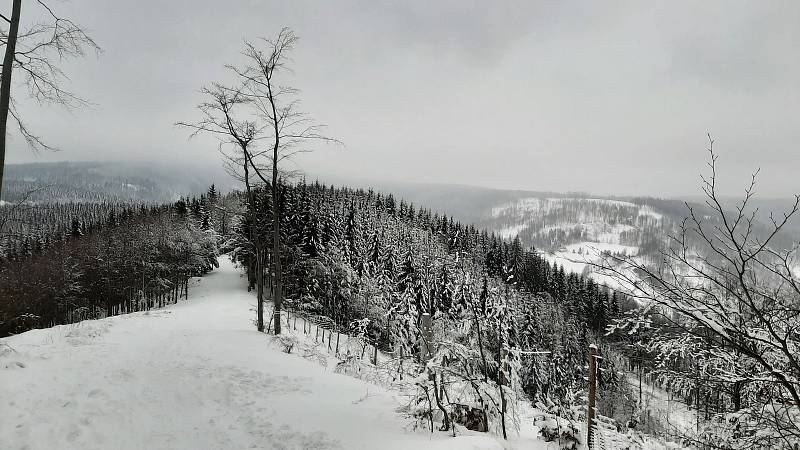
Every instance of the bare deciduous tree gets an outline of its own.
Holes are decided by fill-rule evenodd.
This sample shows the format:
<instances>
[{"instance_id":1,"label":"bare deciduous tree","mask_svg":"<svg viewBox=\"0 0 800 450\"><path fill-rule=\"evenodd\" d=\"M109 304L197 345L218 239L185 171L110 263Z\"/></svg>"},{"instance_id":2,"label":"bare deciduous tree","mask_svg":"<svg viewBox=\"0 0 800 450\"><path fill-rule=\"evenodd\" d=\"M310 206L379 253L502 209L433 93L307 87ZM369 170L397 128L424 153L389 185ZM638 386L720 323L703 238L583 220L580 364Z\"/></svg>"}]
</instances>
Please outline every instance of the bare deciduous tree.
<instances>
[{"instance_id":1,"label":"bare deciduous tree","mask_svg":"<svg viewBox=\"0 0 800 450\"><path fill-rule=\"evenodd\" d=\"M239 164L242 168L241 179L245 185L250 217L255 220L253 209L254 195L251 184L249 156L260 134L259 125L253 120L248 119L249 112L246 108L253 102L240 90L216 83L209 87L203 87L200 92L207 100L199 104L197 108L201 112L202 118L196 122L179 122L175 124L193 130L191 137L203 132L214 136L220 141L220 150L224 152L226 147L231 146L237 149L237 155L227 155L227 163L232 166ZM257 232L251 226L250 237L253 248L257 289L257 329L264 332L263 307L263 246ZM231 166L232 172L236 172L236 168Z\"/></svg>"},{"instance_id":2,"label":"bare deciduous tree","mask_svg":"<svg viewBox=\"0 0 800 450\"><path fill-rule=\"evenodd\" d=\"M260 118L264 121L270 143L268 151L262 154L268 159L271 170L271 178L269 182L264 178L252 155L247 156L254 170L262 180L271 187L273 203L272 260L274 281L273 294L274 305L273 314L275 334L281 334L280 314L283 298L283 285L281 261L280 215L279 202L280 168L281 162L303 152L311 151L310 141L339 142L321 133L323 126L316 123L299 109L298 89L277 83L278 77L288 71L289 54L297 41L295 34L288 28L283 28L275 40L261 39L267 50L263 51L250 42L245 42L244 55L249 59L249 65L242 69L231 67L240 77L246 87Z\"/></svg>"},{"instance_id":3,"label":"bare deciduous tree","mask_svg":"<svg viewBox=\"0 0 800 450\"><path fill-rule=\"evenodd\" d=\"M298 89L278 83L278 78L288 72L289 53L293 48L298 39L290 29L284 27L275 40L260 39L266 50L262 50L255 44L246 40L244 53L247 63L242 66L230 65L226 66L236 77L235 88L215 84L213 89L205 89L201 92L214 100L199 106L205 118L195 123L177 123L200 132L206 132L224 137L222 144L235 144L242 153L235 158L242 165L248 197L253 204L249 176L251 170L271 192L272 204L272 247L269 255L271 267L272 291L274 305L273 316L275 334L281 334L280 316L283 298L283 285L281 261L281 236L280 185L293 172L283 170L282 163L298 154L313 150L312 142L339 142L322 134L323 126L316 123L299 109ZM257 264L257 290L261 299L264 264ZM242 113L247 119L235 119L232 113L233 107L244 106ZM252 236L257 256L262 253L259 236ZM263 332L262 310L259 305L258 329ZM243 130L247 131L247 139L243 140Z\"/></svg>"},{"instance_id":4,"label":"bare deciduous tree","mask_svg":"<svg viewBox=\"0 0 800 450\"><path fill-rule=\"evenodd\" d=\"M781 249L774 245L775 239L800 209L800 196L795 196L792 206L779 217L771 216L766 229L758 222L751 206L756 178L754 174L742 200L732 211L724 209L718 190L717 159L710 136L710 175L701 178L707 210L701 212L687 203L688 215L661 255L661 263L657 268L637 257L608 255L600 267L627 288L628 294L642 303L644 311L662 316L669 324L660 329L649 346L656 356L661 380L670 386L695 386L701 381L728 398L711 418L716 423L708 429L687 438L705 446L717 448L755 448L760 446L791 448L800 444L800 277L796 270L799 244ZM641 326L642 315L615 325L623 328Z\"/></svg>"},{"instance_id":5,"label":"bare deciduous tree","mask_svg":"<svg viewBox=\"0 0 800 450\"><path fill-rule=\"evenodd\" d=\"M30 97L41 103L53 103L62 105L70 108L85 105L86 101L63 87L66 76L57 63L65 59L85 56L87 48L99 53L100 48L81 26L72 21L57 14L42 0L35 0L37 4L48 19L40 23L36 23L20 32L20 24L22 0L12 0L12 9L10 17L0 13L0 20L8 24L8 28L0 30L0 41L5 47L0 84L0 194L2 194L2 187L6 149L7 125L9 113L17 123L19 133L34 150L53 149L27 127L17 110L12 93L12 73L21 72Z\"/></svg>"}]
</instances>

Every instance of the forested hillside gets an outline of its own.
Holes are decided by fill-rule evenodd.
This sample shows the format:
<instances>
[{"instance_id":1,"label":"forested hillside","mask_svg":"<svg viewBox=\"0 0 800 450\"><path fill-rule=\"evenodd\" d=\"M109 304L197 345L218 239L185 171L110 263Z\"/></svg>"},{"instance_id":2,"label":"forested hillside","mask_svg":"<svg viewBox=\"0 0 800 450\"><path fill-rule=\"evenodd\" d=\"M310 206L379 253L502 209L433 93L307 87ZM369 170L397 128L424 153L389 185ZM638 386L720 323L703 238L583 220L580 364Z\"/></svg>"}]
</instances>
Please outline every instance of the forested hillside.
<instances>
[{"instance_id":1,"label":"forested hillside","mask_svg":"<svg viewBox=\"0 0 800 450\"><path fill-rule=\"evenodd\" d=\"M644 445L651 437L681 440L692 429L723 413L759 402L721 382L713 384L693 374L693 358L666 359L657 345L684 345L668 339L682 339L668 317L640 307L637 302L524 246L520 237L509 238L376 191L301 183L279 185L278 217L281 222L281 256L286 315L319 325L343 372L359 376L369 372L361 366L389 357L379 379L412 382L416 393L406 410L420 426L450 432L458 425L503 436L513 435L520 426L520 407L537 407L540 436L566 445L581 442L581 424L585 421L587 378L586 354L590 343L599 344L601 354L597 396L598 436L625 436L624 441ZM4 336L37 328L161 307L188 295L189 278L211 270L219 253L226 253L245 267L248 287L259 291L259 265L271 267L272 249L255 243L270 240L274 215L271 190L258 185L250 191L220 196L213 187L199 197L162 205L110 203L74 203L1 206L17 224L43 223L35 228L18 226L2 238L0 328ZM628 205L585 200L571 202L562 214L579 214L615 207L624 223ZM275 286L271 270L262 270L261 293L265 312ZM339 335L363 341L360 357L338 349ZM631 254L605 251L605 257L628 258ZM655 211L642 220L658 221Z\"/></svg>"},{"instance_id":2,"label":"forested hillside","mask_svg":"<svg viewBox=\"0 0 800 450\"><path fill-rule=\"evenodd\" d=\"M599 426L640 431L702 447L722 439L732 448L742 444L769 448L796 431L790 424L797 409L784 407L797 383L792 379L782 379L788 390L764 391L771 381L759 378L758 353L733 364L738 375L727 373L722 361L755 345L770 349L769 361L759 363L778 371L791 370L795 338L785 316L788 306L797 300L793 249L780 250L781 221L772 232L746 215L746 207L732 215L722 207L691 211L696 228L687 225L651 251L662 258L657 269L639 254L602 248L596 254L600 273L637 298L636 302L564 267L523 246L518 236L512 240L378 192L302 184L280 187L279 209L285 249L283 260L287 306L294 313L364 339L420 373L417 418L440 423L444 431L455 422L504 434L515 428L515 403L532 401L553 416L558 431L542 426L542 435L564 439L561 419L571 426L585 420L586 354L589 342L598 343L603 352L598 393ZM272 209L269 191L256 189L251 198L243 198L246 214L227 245L250 270L250 284L257 287L255 242L268 240ZM614 210L623 224L634 206L639 227L655 226L663 219L658 202L645 200L638 206L605 200L576 200L560 214L583 217L595 210L600 216ZM720 294L738 298L749 292L771 301L749 304L747 318L735 322L735 303L710 304ZM736 329L736 322L753 330L773 327L775 336L755 342L750 332ZM746 271L748 279L738 285L730 283L729 263ZM678 317L661 308L669 300L681 306ZM719 340L728 340L726 356L716 354ZM719 423L725 416L733 421L726 427ZM741 380L746 380L750 388L745 396ZM729 241L717 234L728 229ZM269 249L262 257L268 262L272 256ZM588 239L583 231L573 238ZM735 250L741 244L738 263ZM273 282L267 275L267 291Z\"/></svg>"},{"instance_id":3,"label":"forested hillside","mask_svg":"<svg viewBox=\"0 0 800 450\"><path fill-rule=\"evenodd\" d=\"M359 181L356 186L373 186L382 192L390 193L430 209L451 215L458 220L492 231L510 240L519 235L524 247L533 247L545 253L577 259L574 254L583 248L583 253L607 250L654 256L666 245L669 235L675 235L681 223L690 213L689 208L713 221L718 219L702 197L666 198L594 195L582 192L559 193L555 192L496 189L474 186L427 183L408 183L373 181ZM753 197L748 200L748 213L755 213L756 226L763 235L769 228L771 215L777 218L793 204L793 198L776 199ZM780 248L791 248L800 234L800 221L795 220L788 223L773 243ZM720 201L726 211L734 212L742 200L736 197L721 197ZM558 264L567 262L567 258L561 257Z\"/></svg>"},{"instance_id":4,"label":"forested hillside","mask_svg":"<svg viewBox=\"0 0 800 450\"><path fill-rule=\"evenodd\" d=\"M431 376L420 378L419 420L438 420L447 431L453 421L505 435L516 427L516 403L531 401L568 417L577 413L586 374L585 359L589 342L603 341L602 332L629 302L591 280L551 264L537 254L523 248L519 240L509 242L496 235L380 193L303 183L281 186L280 208L285 249L283 259L286 305L291 311L338 331L364 337L366 341L401 361L398 376L402 376L402 366ZM257 288L255 240L269 238L272 200L268 190L257 189L251 199L243 198L248 212L223 246L248 268L251 286ZM600 412L613 416L634 416L633 395L611 357L604 361ZM435 348L422 349L429 316ZM267 291L274 284L267 274ZM567 433L577 440L577 429Z\"/></svg>"},{"instance_id":5,"label":"forested hillside","mask_svg":"<svg viewBox=\"0 0 800 450\"><path fill-rule=\"evenodd\" d=\"M216 198L215 190L210 196L161 205L114 203L56 203L0 205L0 217L5 225L0 233L0 336L23 332L27 330L153 308L177 301L180 296L188 296L188 278L211 270L217 258L216 235L210 224L209 211Z\"/></svg>"},{"instance_id":6,"label":"forested hillside","mask_svg":"<svg viewBox=\"0 0 800 450\"><path fill-rule=\"evenodd\" d=\"M279 208L282 219L286 307L335 331L355 335L401 361L396 377L426 371L440 374L420 386L420 395L449 395L436 401L447 428L457 421L476 429L508 434L517 427L516 404L527 399L565 411L580 404L579 393L583 389L585 349L618 314L625 300L591 280L553 265L521 245L453 219L376 192L304 183L281 186ZM2 206L10 225L2 240L0 328L4 336L38 328L159 307L188 295L188 278L208 271L216 262L217 244L246 267L253 288L257 278L253 242L271 231L272 212L270 190L256 188L251 199L239 192L220 197L213 188L207 194L165 205L110 203L60 203ZM436 359L425 364L421 341L424 317L430 317L437 346L426 351ZM608 367L606 384L625 390L612 365ZM433 420L432 402L413 413L422 421Z\"/></svg>"}]
</instances>

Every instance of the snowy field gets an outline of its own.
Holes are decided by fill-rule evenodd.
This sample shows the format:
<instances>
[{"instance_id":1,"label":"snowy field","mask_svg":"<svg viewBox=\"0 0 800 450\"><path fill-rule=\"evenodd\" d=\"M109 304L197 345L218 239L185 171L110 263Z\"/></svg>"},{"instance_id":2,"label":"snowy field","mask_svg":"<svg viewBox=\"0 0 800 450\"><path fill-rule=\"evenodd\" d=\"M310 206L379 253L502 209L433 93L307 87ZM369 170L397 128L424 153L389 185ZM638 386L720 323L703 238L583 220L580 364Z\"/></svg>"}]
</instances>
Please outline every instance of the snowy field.
<instances>
[{"instance_id":1,"label":"snowy field","mask_svg":"<svg viewBox=\"0 0 800 450\"><path fill-rule=\"evenodd\" d=\"M519 224L500 229L497 231L498 235L504 239L510 240L517 236L520 232L528 228L528 224Z\"/></svg>"},{"instance_id":2,"label":"snowy field","mask_svg":"<svg viewBox=\"0 0 800 450\"><path fill-rule=\"evenodd\" d=\"M523 432L507 443L491 435L462 432L455 439L445 434L412 429L410 419L397 411L403 400L398 393L335 372L331 368L279 350L273 341L253 328L255 296L247 292L239 271L225 258L220 258L221 268L193 282L189 300L165 309L32 331L0 341L0 449L273 449L547 449L556 447L537 440L530 416L524 419Z\"/></svg>"},{"instance_id":3,"label":"snowy field","mask_svg":"<svg viewBox=\"0 0 800 450\"><path fill-rule=\"evenodd\" d=\"M607 199L587 198L544 198L531 197L519 199L493 207L491 211L491 217L497 220L494 231L506 239L512 239L524 229L542 235L558 230L573 232L579 229L588 241L597 243L622 244L622 234L633 232L643 226L656 226L662 222L663 215L648 205L638 205L631 202ZM626 217L631 223L609 223L609 215L616 217L621 214ZM561 212L562 219L549 218L545 224L539 222L549 214ZM603 211L596 211L588 207L594 205L608 208ZM564 221L564 215L570 218Z\"/></svg>"},{"instance_id":4,"label":"snowy field","mask_svg":"<svg viewBox=\"0 0 800 450\"><path fill-rule=\"evenodd\" d=\"M640 262L647 256L640 254L641 249L635 245L625 245L632 240L630 236L645 227L660 226L664 216L649 205L638 205L631 202L609 199L587 198L544 198L530 197L516 200L494 207L491 212L492 218L503 219L494 232L509 241L523 231L540 236L545 236L554 231L563 231L570 234L580 231L582 241L538 252L549 262L563 267L566 272L573 272L590 277L597 283L613 289L624 290L632 288L632 284L606 273L597 266L612 262L603 254L631 257ZM566 220L560 220L542 225L540 220L547 214L567 207L579 209L566 214L571 216ZM621 211L628 215L631 223L609 223L607 214L613 214L614 210ZM578 208L580 203L600 205L612 209L607 213ZM633 271L625 269L624 274L632 281L639 281L638 277Z\"/></svg>"},{"instance_id":5,"label":"snowy field","mask_svg":"<svg viewBox=\"0 0 800 450\"><path fill-rule=\"evenodd\" d=\"M634 288L628 283L623 281L601 269L600 266L611 263L615 260L603 256L604 252L630 256L636 259L639 249L635 246L629 246L618 244L599 242L581 242L568 245L563 250L552 252L538 252L542 257L552 264L558 264L567 272L572 272L591 277L596 283L615 289L626 291ZM639 280L638 276L630 270L623 270L629 280Z\"/></svg>"}]
</instances>

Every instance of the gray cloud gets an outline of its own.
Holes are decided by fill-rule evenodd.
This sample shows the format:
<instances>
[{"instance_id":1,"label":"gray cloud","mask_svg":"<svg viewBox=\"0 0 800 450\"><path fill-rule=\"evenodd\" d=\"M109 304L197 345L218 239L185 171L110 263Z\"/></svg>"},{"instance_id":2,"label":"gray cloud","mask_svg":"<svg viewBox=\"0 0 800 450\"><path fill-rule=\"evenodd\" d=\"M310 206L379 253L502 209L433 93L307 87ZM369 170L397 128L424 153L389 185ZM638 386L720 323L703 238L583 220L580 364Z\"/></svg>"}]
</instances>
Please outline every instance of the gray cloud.
<instances>
[{"instance_id":1,"label":"gray cloud","mask_svg":"<svg viewBox=\"0 0 800 450\"><path fill-rule=\"evenodd\" d=\"M186 139L186 132L171 126L177 120L192 120L200 86L225 77L224 64L237 62L243 38L274 35L283 25L292 27L302 39L294 56L294 74L286 80L303 89L303 106L348 145L345 150L324 149L297 162L314 173L418 181L437 181L544 190L585 190L599 193L673 195L697 193L697 175L704 163L707 131L716 137L727 191L737 192L750 171L761 165L763 195L784 195L797 190L800 101L800 27L800 4L793 2L602 2L393 2L131 1L75 0L55 6L88 27L106 51L98 61L92 57L66 67L74 90L96 102L95 108L69 113L28 103L22 107L32 126L64 151L33 157L18 138L12 144L10 160L110 159L219 161L213 139Z\"/></svg>"}]
</instances>

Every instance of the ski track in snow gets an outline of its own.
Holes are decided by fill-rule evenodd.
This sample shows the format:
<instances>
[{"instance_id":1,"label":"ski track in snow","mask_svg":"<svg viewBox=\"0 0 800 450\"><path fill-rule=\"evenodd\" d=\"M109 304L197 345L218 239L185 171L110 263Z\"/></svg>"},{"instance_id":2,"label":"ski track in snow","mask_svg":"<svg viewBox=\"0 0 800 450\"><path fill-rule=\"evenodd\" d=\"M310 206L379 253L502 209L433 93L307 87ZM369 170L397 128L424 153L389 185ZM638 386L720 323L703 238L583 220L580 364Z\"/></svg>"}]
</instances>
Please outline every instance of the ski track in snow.
<instances>
[{"instance_id":1,"label":"ski track in snow","mask_svg":"<svg viewBox=\"0 0 800 450\"><path fill-rule=\"evenodd\" d=\"M389 390L343 375L297 356L280 353L253 327L255 296L247 292L239 271L225 258L220 258L221 268L192 283L189 300L164 309L27 332L0 341L0 450L67 449L297 449L504 448L494 436L465 434L453 439L444 433L431 434L409 430L410 420L396 411L401 401ZM526 442L524 448L546 448L543 442Z\"/></svg>"}]
</instances>

